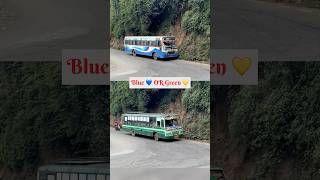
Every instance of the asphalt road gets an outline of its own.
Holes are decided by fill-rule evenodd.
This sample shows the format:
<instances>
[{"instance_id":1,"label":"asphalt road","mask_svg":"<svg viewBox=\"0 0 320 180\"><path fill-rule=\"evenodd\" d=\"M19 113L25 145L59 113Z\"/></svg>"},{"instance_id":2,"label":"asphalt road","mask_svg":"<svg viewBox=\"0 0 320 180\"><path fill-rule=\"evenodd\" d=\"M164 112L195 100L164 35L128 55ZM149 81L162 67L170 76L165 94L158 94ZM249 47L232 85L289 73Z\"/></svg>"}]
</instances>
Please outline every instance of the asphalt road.
<instances>
[{"instance_id":1,"label":"asphalt road","mask_svg":"<svg viewBox=\"0 0 320 180\"><path fill-rule=\"evenodd\" d=\"M59 61L61 56L62 49L99 49L107 47L106 39L107 21L108 17L106 11L106 4L104 0L93 1L89 0L69 0L65 1L59 0L2 0L2 6L13 16L7 19L8 22L2 23L7 26L0 33L0 61Z\"/></svg>"},{"instance_id":2,"label":"asphalt road","mask_svg":"<svg viewBox=\"0 0 320 180\"><path fill-rule=\"evenodd\" d=\"M210 157L210 145L206 143L194 142L195 141L182 140L170 142L166 141L155 141L151 138L144 137L142 136L134 137L125 132L121 131L116 131L112 128L110 131L110 156L111 168L198 168L202 169L203 168L209 171Z\"/></svg>"},{"instance_id":3,"label":"asphalt road","mask_svg":"<svg viewBox=\"0 0 320 180\"><path fill-rule=\"evenodd\" d=\"M214 49L258 49L260 60L264 61L289 60L299 61L312 60L320 60L320 10L290 6L254 0L214 0L212 4L214 9L213 22L213 36L212 41Z\"/></svg>"},{"instance_id":4,"label":"asphalt road","mask_svg":"<svg viewBox=\"0 0 320 180\"><path fill-rule=\"evenodd\" d=\"M127 179L134 180L186 180L209 180L210 178L209 173L209 169L199 168L145 168L114 168L112 169L111 170L111 180L129 180Z\"/></svg>"},{"instance_id":5,"label":"asphalt road","mask_svg":"<svg viewBox=\"0 0 320 180\"><path fill-rule=\"evenodd\" d=\"M178 59L176 60L160 60L156 61L151 58L147 57L135 57L131 56L120 50L110 49L111 81L128 81L129 77L191 77L191 81L210 81L210 68L209 64L205 64L192 62Z\"/></svg>"}]
</instances>

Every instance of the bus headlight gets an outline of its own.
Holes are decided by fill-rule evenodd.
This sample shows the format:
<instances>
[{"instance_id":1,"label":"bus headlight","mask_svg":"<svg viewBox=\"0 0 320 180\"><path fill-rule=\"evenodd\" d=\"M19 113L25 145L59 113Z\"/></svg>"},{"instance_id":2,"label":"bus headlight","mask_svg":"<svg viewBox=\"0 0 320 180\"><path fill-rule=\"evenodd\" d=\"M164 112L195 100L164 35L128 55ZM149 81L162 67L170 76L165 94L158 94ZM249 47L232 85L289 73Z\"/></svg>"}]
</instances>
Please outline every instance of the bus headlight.
<instances>
[{"instance_id":1,"label":"bus headlight","mask_svg":"<svg viewBox=\"0 0 320 180\"><path fill-rule=\"evenodd\" d=\"M166 136L173 136L172 132L168 132L167 131Z\"/></svg>"}]
</instances>

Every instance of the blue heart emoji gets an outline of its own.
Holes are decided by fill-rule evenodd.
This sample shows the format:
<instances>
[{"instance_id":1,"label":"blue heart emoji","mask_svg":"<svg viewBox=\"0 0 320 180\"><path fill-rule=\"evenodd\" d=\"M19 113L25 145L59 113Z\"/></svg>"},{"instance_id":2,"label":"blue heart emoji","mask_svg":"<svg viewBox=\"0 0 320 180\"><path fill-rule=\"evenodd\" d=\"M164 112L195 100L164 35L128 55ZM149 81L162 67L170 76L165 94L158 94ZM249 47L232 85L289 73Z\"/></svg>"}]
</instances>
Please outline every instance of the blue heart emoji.
<instances>
[{"instance_id":1,"label":"blue heart emoji","mask_svg":"<svg viewBox=\"0 0 320 180\"><path fill-rule=\"evenodd\" d=\"M148 79L147 78L146 82L149 86L152 82L152 80Z\"/></svg>"}]
</instances>

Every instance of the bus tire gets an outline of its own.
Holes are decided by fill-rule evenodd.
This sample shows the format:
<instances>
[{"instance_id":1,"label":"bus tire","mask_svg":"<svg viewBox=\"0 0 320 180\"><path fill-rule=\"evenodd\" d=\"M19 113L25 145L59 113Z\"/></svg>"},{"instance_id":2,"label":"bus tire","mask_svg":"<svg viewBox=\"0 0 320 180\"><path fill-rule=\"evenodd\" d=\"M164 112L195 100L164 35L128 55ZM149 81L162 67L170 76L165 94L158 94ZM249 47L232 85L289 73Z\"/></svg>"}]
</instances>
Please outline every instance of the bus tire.
<instances>
[{"instance_id":1,"label":"bus tire","mask_svg":"<svg viewBox=\"0 0 320 180\"><path fill-rule=\"evenodd\" d=\"M135 136L135 132L133 130L131 133L132 136Z\"/></svg>"},{"instance_id":2,"label":"bus tire","mask_svg":"<svg viewBox=\"0 0 320 180\"><path fill-rule=\"evenodd\" d=\"M156 52L155 51L152 55L152 56L154 60L158 60L158 56Z\"/></svg>"},{"instance_id":3,"label":"bus tire","mask_svg":"<svg viewBox=\"0 0 320 180\"><path fill-rule=\"evenodd\" d=\"M154 133L154 139L155 141L159 141L159 138L158 133Z\"/></svg>"},{"instance_id":4,"label":"bus tire","mask_svg":"<svg viewBox=\"0 0 320 180\"><path fill-rule=\"evenodd\" d=\"M136 51L134 49L132 52L133 57L134 56L136 56Z\"/></svg>"}]
</instances>

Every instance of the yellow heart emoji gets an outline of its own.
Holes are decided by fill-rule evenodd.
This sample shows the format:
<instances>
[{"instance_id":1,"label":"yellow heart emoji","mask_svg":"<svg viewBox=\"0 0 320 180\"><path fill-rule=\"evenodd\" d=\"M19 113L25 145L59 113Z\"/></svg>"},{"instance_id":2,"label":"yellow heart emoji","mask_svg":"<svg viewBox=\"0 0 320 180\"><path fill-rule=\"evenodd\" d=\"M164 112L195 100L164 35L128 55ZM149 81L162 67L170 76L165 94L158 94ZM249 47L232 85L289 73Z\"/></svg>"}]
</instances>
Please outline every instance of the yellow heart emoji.
<instances>
[{"instance_id":1,"label":"yellow heart emoji","mask_svg":"<svg viewBox=\"0 0 320 180\"><path fill-rule=\"evenodd\" d=\"M248 71L251 66L251 58L247 57L235 57L234 59L233 57L232 63L235 70L242 76Z\"/></svg>"},{"instance_id":2,"label":"yellow heart emoji","mask_svg":"<svg viewBox=\"0 0 320 180\"><path fill-rule=\"evenodd\" d=\"M186 87L189 83L189 80L182 80L182 82Z\"/></svg>"}]
</instances>

